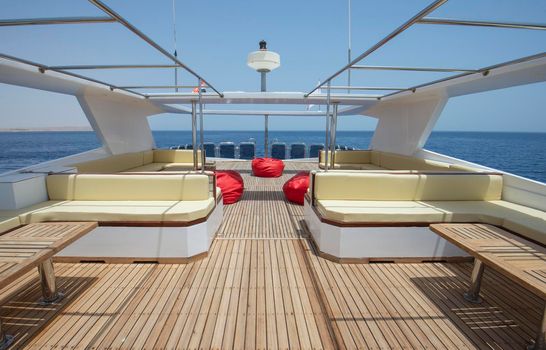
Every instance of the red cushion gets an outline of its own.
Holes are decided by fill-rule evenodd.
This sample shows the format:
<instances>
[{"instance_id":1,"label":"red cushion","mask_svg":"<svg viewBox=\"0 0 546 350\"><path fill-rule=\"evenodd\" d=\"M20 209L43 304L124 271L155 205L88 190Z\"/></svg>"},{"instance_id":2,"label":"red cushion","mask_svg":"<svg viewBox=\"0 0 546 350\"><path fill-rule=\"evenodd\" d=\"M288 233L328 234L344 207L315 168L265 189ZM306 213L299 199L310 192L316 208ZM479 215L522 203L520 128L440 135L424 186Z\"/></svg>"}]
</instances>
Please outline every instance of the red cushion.
<instances>
[{"instance_id":1,"label":"red cushion","mask_svg":"<svg viewBox=\"0 0 546 350\"><path fill-rule=\"evenodd\" d=\"M255 158L252 162L252 170L254 175L258 177L279 177L282 175L284 168L284 164L282 160L271 158Z\"/></svg>"},{"instance_id":2,"label":"red cushion","mask_svg":"<svg viewBox=\"0 0 546 350\"><path fill-rule=\"evenodd\" d=\"M244 183L243 179L239 173L235 171L231 170L225 170L221 171L215 171L217 185L222 191L223 200L223 204L230 204L235 203L239 200L243 193L244 189Z\"/></svg>"},{"instance_id":3,"label":"red cushion","mask_svg":"<svg viewBox=\"0 0 546 350\"><path fill-rule=\"evenodd\" d=\"M283 186L283 191L287 200L302 205L304 204L304 197L308 189L309 185L309 171L301 171L287 181Z\"/></svg>"}]
</instances>

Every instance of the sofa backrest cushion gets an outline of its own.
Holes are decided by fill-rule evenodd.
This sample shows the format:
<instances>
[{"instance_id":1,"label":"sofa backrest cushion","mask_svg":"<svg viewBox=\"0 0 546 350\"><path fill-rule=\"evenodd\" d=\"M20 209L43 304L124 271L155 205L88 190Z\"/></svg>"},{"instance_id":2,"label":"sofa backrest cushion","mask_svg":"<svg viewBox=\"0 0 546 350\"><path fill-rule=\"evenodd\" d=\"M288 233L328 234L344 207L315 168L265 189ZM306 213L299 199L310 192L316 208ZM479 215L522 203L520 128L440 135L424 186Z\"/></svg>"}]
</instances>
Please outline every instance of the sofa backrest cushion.
<instances>
[{"instance_id":1,"label":"sofa backrest cushion","mask_svg":"<svg viewBox=\"0 0 546 350\"><path fill-rule=\"evenodd\" d=\"M125 200L129 201L194 200L204 200L210 197L209 179L208 175L198 174L164 175L140 175L72 174L60 174L47 176L47 184L48 194L51 200L107 201L112 200L121 201Z\"/></svg>"},{"instance_id":2,"label":"sofa backrest cushion","mask_svg":"<svg viewBox=\"0 0 546 350\"><path fill-rule=\"evenodd\" d=\"M400 170L449 170L449 164L441 162L396 154L392 153L382 152L375 159L380 163L375 165L377 165L387 169Z\"/></svg>"},{"instance_id":3,"label":"sofa backrest cushion","mask_svg":"<svg viewBox=\"0 0 546 350\"><path fill-rule=\"evenodd\" d=\"M144 162L145 154L152 151L146 151L144 152L138 152L115 155L105 158L80 163L72 165L77 168L79 173L93 173L97 174L106 173L114 173L141 166L145 164ZM149 160L149 155L147 157Z\"/></svg>"},{"instance_id":4,"label":"sofa backrest cushion","mask_svg":"<svg viewBox=\"0 0 546 350\"><path fill-rule=\"evenodd\" d=\"M154 150L154 163L186 163L193 164L193 150L172 150L162 149L160 150ZM202 151L198 150L198 163L201 164L201 152Z\"/></svg>"},{"instance_id":5,"label":"sofa backrest cushion","mask_svg":"<svg viewBox=\"0 0 546 350\"><path fill-rule=\"evenodd\" d=\"M502 193L502 176L490 174L412 174L337 172L317 173L314 180L314 198L319 199L356 200L408 200L439 201L443 200L458 201L500 200Z\"/></svg>"},{"instance_id":6,"label":"sofa backrest cushion","mask_svg":"<svg viewBox=\"0 0 546 350\"><path fill-rule=\"evenodd\" d=\"M340 164L366 164L371 162L371 151L367 150L335 150L335 163ZM319 156L319 162L324 163L325 151L321 150ZM329 150L329 159L331 162L331 153Z\"/></svg>"}]
</instances>

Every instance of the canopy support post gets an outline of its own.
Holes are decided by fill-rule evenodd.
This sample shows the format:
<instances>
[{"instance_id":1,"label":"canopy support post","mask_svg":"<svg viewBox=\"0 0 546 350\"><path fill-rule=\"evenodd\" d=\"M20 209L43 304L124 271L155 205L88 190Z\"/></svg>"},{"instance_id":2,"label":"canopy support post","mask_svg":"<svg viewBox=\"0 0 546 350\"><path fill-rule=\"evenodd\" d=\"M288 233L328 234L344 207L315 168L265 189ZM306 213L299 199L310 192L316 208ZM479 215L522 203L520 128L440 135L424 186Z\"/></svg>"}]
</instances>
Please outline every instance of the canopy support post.
<instances>
[{"instance_id":1,"label":"canopy support post","mask_svg":"<svg viewBox=\"0 0 546 350\"><path fill-rule=\"evenodd\" d=\"M325 155L324 160L325 158L324 168L327 173L329 166L329 138L330 116L330 91L331 83L332 82L328 81L327 86L326 115L325 140L325 145L324 149Z\"/></svg>"},{"instance_id":2,"label":"canopy support post","mask_svg":"<svg viewBox=\"0 0 546 350\"><path fill-rule=\"evenodd\" d=\"M196 106L196 101L192 101L191 105L192 107L191 122L192 120L192 139L193 161L193 170L196 171L198 170L198 163L197 142L197 132L196 128L197 128Z\"/></svg>"}]
</instances>

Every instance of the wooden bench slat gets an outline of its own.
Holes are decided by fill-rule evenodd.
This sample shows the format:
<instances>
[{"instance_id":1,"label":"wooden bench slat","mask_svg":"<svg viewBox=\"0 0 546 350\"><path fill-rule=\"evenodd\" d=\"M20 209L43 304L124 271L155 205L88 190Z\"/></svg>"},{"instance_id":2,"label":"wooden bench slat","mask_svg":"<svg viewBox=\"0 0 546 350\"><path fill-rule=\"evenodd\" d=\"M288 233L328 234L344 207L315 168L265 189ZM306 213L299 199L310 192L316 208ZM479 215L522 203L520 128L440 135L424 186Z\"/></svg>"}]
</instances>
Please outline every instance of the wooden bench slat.
<instances>
[{"instance_id":1,"label":"wooden bench slat","mask_svg":"<svg viewBox=\"0 0 546 350\"><path fill-rule=\"evenodd\" d=\"M527 288L543 298L546 298L546 248L491 225L483 224L432 224L429 228L444 238L482 261L488 266L502 273L515 282Z\"/></svg>"},{"instance_id":2,"label":"wooden bench slat","mask_svg":"<svg viewBox=\"0 0 546 350\"><path fill-rule=\"evenodd\" d=\"M6 285L12 282L27 272L38 266L42 262L50 258L58 252L88 232L97 227L97 223L93 222L63 222L61 223L39 223L27 225L12 231L0 237L0 285Z\"/></svg>"}]
</instances>

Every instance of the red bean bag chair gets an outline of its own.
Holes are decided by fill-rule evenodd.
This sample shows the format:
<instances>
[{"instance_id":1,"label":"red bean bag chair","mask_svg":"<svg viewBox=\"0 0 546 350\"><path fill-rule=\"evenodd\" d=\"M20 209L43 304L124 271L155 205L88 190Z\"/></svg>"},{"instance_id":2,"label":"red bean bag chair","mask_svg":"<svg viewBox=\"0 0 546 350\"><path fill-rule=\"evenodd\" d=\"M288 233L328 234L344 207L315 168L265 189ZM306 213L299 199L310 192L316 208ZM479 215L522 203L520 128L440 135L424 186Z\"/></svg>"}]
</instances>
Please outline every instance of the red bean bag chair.
<instances>
[{"instance_id":1,"label":"red bean bag chair","mask_svg":"<svg viewBox=\"0 0 546 350\"><path fill-rule=\"evenodd\" d=\"M237 202L241 197L243 193L244 189L244 183L243 179L239 173L235 171L231 170L225 170L221 171L215 171L217 187L221 187L223 199L223 204L232 204Z\"/></svg>"},{"instance_id":2,"label":"red bean bag chair","mask_svg":"<svg viewBox=\"0 0 546 350\"><path fill-rule=\"evenodd\" d=\"M304 204L304 197L307 192L309 185L309 171L300 171L294 176L289 179L283 186L283 191L287 200L291 202L296 203L302 205Z\"/></svg>"},{"instance_id":3,"label":"red bean bag chair","mask_svg":"<svg viewBox=\"0 0 546 350\"><path fill-rule=\"evenodd\" d=\"M254 175L258 177L279 177L282 175L284 168L284 164L282 160L271 158L255 158L252 162L252 170Z\"/></svg>"}]
</instances>

